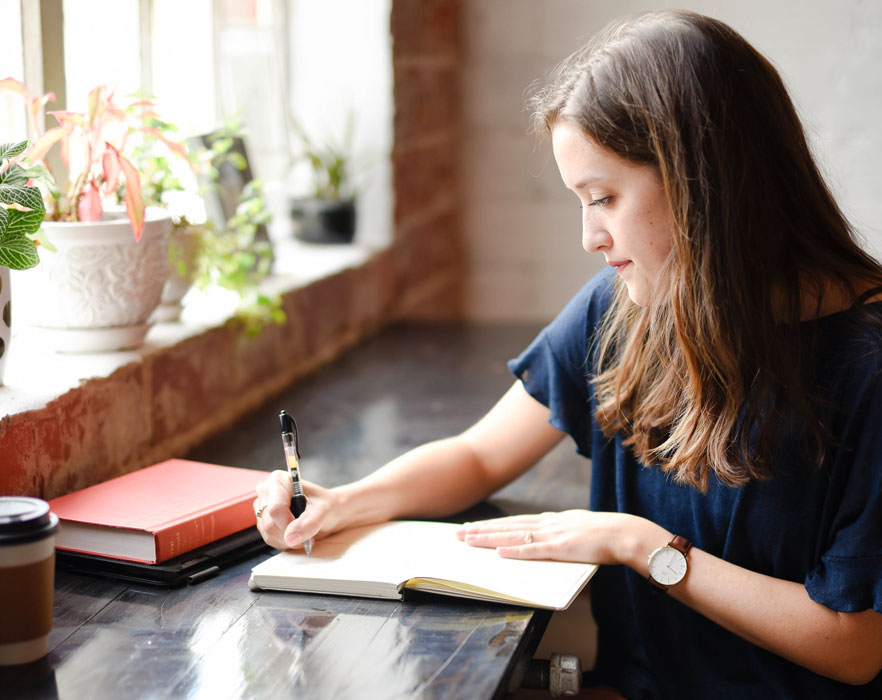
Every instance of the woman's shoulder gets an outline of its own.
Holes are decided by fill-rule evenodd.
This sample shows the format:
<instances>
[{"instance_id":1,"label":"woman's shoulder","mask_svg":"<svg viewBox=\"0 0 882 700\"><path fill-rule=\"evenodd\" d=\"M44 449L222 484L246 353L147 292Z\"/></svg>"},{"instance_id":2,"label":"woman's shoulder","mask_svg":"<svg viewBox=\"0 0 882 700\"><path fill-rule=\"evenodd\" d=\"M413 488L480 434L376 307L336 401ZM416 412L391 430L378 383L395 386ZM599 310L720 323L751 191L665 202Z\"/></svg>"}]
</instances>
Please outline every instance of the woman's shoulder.
<instances>
[{"instance_id":1,"label":"woman's shoulder","mask_svg":"<svg viewBox=\"0 0 882 700\"><path fill-rule=\"evenodd\" d=\"M807 324L825 354L837 356L844 360L855 361L863 359L859 364L882 369L882 300L845 309L811 321Z\"/></svg>"},{"instance_id":2,"label":"woman's shoulder","mask_svg":"<svg viewBox=\"0 0 882 700\"><path fill-rule=\"evenodd\" d=\"M821 394L850 405L859 399L863 401L873 394L882 394L882 300L846 310L817 319L811 323L814 361L810 365L816 385L822 389Z\"/></svg>"}]
</instances>

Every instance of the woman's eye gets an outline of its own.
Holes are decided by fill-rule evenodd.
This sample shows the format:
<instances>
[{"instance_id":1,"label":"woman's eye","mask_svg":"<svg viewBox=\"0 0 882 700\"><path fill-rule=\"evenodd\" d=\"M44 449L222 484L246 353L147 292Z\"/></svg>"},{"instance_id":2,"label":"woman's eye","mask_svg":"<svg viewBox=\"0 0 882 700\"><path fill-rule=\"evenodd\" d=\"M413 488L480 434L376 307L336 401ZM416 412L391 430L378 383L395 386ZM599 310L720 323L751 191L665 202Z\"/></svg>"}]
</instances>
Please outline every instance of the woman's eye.
<instances>
[{"instance_id":1,"label":"woman's eye","mask_svg":"<svg viewBox=\"0 0 882 700\"><path fill-rule=\"evenodd\" d=\"M609 195L605 197L593 200L589 204L589 206L606 206L609 202L611 198Z\"/></svg>"}]
</instances>

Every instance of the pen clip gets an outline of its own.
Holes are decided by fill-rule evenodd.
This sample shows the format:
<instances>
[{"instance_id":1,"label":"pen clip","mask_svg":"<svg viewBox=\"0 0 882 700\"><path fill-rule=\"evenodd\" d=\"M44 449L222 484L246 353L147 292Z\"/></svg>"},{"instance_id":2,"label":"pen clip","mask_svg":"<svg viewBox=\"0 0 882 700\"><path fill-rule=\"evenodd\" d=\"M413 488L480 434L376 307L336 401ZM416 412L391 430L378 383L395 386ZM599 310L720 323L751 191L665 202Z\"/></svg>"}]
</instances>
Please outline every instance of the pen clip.
<instances>
[{"instance_id":1,"label":"pen clip","mask_svg":"<svg viewBox=\"0 0 882 700\"><path fill-rule=\"evenodd\" d=\"M280 418L281 430L283 435L283 439L290 435L293 442L294 454L299 463L301 457L299 447L299 437L296 423L292 417L283 410L280 413Z\"/></svg>"}]
</instances>

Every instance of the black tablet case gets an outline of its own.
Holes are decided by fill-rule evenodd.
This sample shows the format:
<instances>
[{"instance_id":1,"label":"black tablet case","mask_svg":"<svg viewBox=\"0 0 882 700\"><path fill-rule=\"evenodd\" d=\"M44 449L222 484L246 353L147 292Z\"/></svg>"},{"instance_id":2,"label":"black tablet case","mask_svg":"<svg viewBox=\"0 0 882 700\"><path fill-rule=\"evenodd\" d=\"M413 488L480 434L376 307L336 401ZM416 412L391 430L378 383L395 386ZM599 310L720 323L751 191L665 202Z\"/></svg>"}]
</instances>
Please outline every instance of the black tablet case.
<instances>
[{"instance_id":1,"label":"black tablet case","mask_svg":"<svg viewBox=\"0 0 882 700\"><path fill-rule=\"evenodd\" d=\"M101 556L60 550L56 550L56 567L60 570L101 576L144 584L166 587L198 583L215 575L223 568L260 552L269 551L256 527L251 527L159 564L146 564Z\"/></svg>"}]
</instances>

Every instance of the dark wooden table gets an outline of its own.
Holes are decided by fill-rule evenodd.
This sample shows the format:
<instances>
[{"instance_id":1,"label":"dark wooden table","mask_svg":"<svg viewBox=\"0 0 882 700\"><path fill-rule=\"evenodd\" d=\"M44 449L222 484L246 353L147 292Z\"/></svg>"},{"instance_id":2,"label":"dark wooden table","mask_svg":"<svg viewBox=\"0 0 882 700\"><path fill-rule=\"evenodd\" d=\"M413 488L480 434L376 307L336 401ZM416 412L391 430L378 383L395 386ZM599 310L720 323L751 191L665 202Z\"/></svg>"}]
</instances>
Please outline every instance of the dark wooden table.
<instances>
[{"instance_id":1,"label":"dark wooden table","mask_svg":"<svg viewBox=\"0 0 882 700\"><path fill-rule=\"evenodd\" d=\"M516 688L549 617L547 612L430 596L414 601L396 602L252 591L247 586L248 571L266 554L250 558L197 585L169 590L58 571L56 578L56 602L49 657L37 663L0 671L0 697L21 698L235 698L502 698ZM415 445L462 430L487 410L512 382L504 361L524 348L538 329L532 326L420 324L391 327L243 419L235 427L189 454L191 459L266 470L284 467L277 416L282 407L295 416L301 433L304 477L331 487L359 477ZM523 477L462 518L586 506L589 464L575 455L571 444L563 444Z\"/></svg>"}]
</instances>

